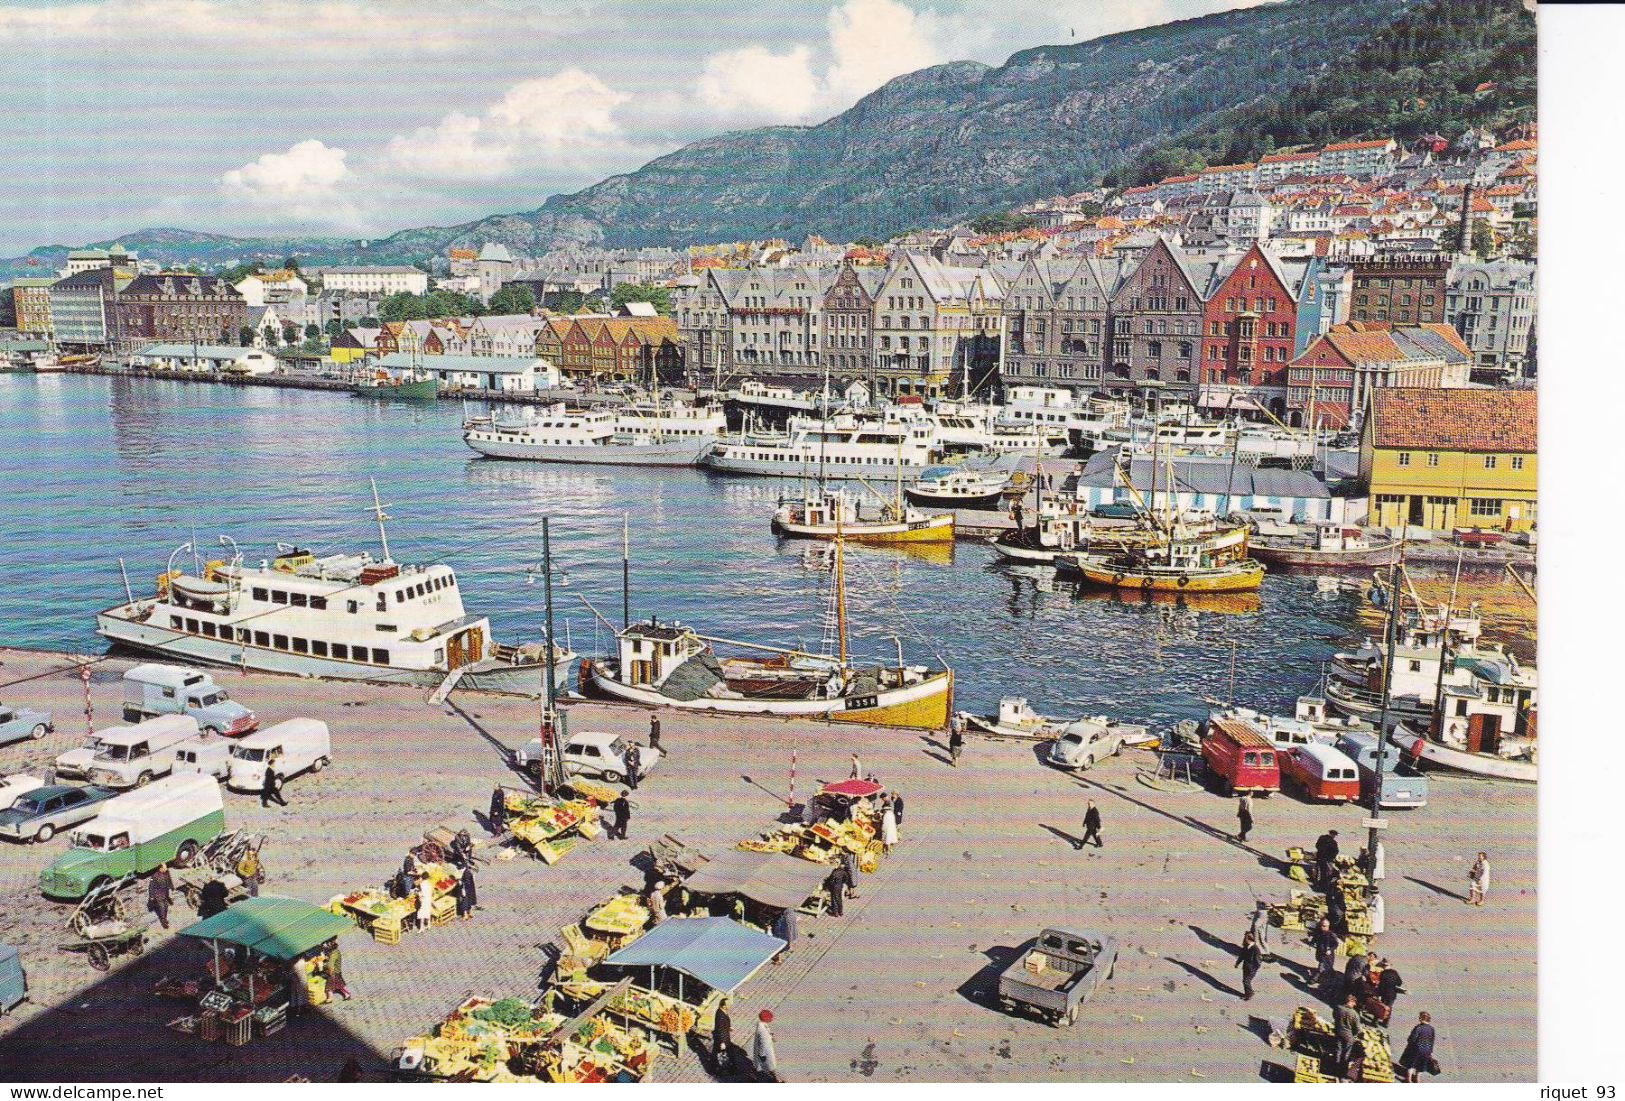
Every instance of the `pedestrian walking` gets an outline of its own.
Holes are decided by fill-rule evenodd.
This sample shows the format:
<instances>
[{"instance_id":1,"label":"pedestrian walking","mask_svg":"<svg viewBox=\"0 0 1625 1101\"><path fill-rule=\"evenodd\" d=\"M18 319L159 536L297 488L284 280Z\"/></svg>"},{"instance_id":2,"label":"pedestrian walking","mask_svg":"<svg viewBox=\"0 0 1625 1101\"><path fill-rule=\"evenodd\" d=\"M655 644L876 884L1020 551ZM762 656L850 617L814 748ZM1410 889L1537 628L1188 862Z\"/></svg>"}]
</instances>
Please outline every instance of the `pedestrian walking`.
<instances>
[{"instance_id":1,"label":"pedestrian walking","mask_svg":"<svg viewBox=\"0 0 1625 1101\"><path fill-rule=\"evenodd\" d=\"M840 858L840 864L849 899L858 896L857 884L858 866L855 854L849 850L843 849Z\"/></svg>"},{"instance_id":2,"label":"pedestrian walking","mask_svg":"<svg viewBox=\"0 0 1625 1101\"><path fill-rule=\"evenodd\" d=\"M950 730L948 742L949 751L952 765L956 768L963 749L964 739L962 718L956 713L950 721Z\"/></svg>"},{"instance_id":3,"label":"pedestrian walking","mask_svg":"<svg viewBox=\"0 0 1625 1101\"><path fill-rule=\"evenodd\" d=\"M1409 1033L1400 1061L1405 1070L1405 1082L1419 1082L1419 1076L1422 1071L1435 1075L1441 1072L1434 1054L1436 1034L1429 1012L1419 1012L1418 1022Z\"/></svg>"},{"instance_id":4,"label":"pedestrian walking","mask_svg":"<svg viewBox=\"0 0 1625 1101\"><path fill-rule=\"evenodd\" d=\"M627 832L630 816L630 804L626 795L622 793L610 804L613 817L610 833L612 839L627 840Z\"/></svg>"},{"instance_id":5,"label":"pedestrian walking","mask_svg":"<svg viewBox=\"0 0 1625 1101\"><path fill-rule=\"evenodd\" d=\"M752 1041L751 1057L753 1067L758 1077L765 1081L776 1082L780 1081L777 1069L776 1055L772 1033L769 1027L774 1018L771 1010L763 1009L759 1013L757 1026Z\"/></svg>"},{"instance_id":6,"label":"pedestrian walking","mask_svg":"<svg viewBox=\"0 0 1625 1101\"><path fill-rule=\"evenodd\" d=\"M327 987L330 992L348 1000L352 997L344 978L342 969L343 959L341 951L336 941L326 955L325 972Z\"/></svg>"},{"instance_id":7,"label":"pedestrian walking","mask_svg":"<svg viewBox=\"0 0 1625 1101\"><path fill-rule=\"evenodd\" d=\"M1325 889L1333 883L1335 864L1340 851L1337 839L1338 831L1333 828L1316 840L1316 847L1317 886Z\"/></svg>"},{"instance_id":8,"label":"pedestrian walking","mask_svg":"<svg viewBox=\"0 0 1625 1101\"><path fill-rule=\"evenodd\" d=\"M258 897L260 884L264 881L264 873L255 849L247 848L237 864L236 872L250 897Z\"/></svg>"},{"instance_id":9,"label":"pedestrian walking","mask_svg":"<svg viewBox=\"0 0 1625 1101\"><path fill-rule=\"evenodd\" d=\"M1253 983L1263 963L1263 952L1254 935L1250 932L1245 934L1241 948L1234 965L1241 969L1243 986L1243 1000L1251 1000L1255 995Z\"/></svg>"},{"instance_id":10,"label":"pedestrian walking","mask_svg":"<svg viewBox=\"0 0 1625 1101\"><path fill-rule=\"evenodd\" d=\"M884 805L881 824L881 839L884 853L888 854L898 840L898 831L896 815L892 806L889 802Z\"/></svg>"},{"instance_id":11,"label":"pedestrian walking","mask_svg":"<svg viewBox=\"0 0 1625 1101\"><path fill-rule=\"evenodd\" d=\"M279 806L286 807L287 805L281 793L282 782L272 763L268 763L262 779L261 800L262 808L267 806L274 800Z\"/></svg>"},{"instance_id":12,"label":"pedestrian walking","mask_svg":"<svg viewBox=\"0 0 1625 1101\"><path fill-rule=\"evenodd\" d=\"M1399 995L1404 992L1402 975L1388 960L1384 959L1377 987L1377 999L1391 1011Z\"/></svg>"},{"instance_id":13,"label":"pedestrian walking","mask_svg":"<svg viewBox=\"0 0 1625 1101\"><path fill-rule=\"evenodd\" d=\"M1470 882L1467 903L1471 905L1482 906L1485 900L1490 882L1490 868L1487 853L1480 851L1470 871Z\"/></svg>"},{"instance_id":14,"label":"pedestrian walking","mask_svg":"<svg viewBox=\"0 0 1625 1101\"><path fill-rule=\"evenodd\" d=\"M649 747L660 752L661 749L661 724L658 715L652 715L650 719L649 734Z\"/></svg>"},{"instance_id":15,"label":"pedestrian walking","mask_svg":"<svg viewBox=\"0 0 1625 1101\"><path fill-rule=\"evenodd\" d=\"M1237 808L1238 827L1237 841L1246 842L1254 824L1251 795L1244 793L1239 797Z\"/></svg>"},{"instance_id":16,"label":"pedestrian walking","mask_svg":"<svg viewBox=\"0 0 1625 1101\"><path fill-rule=\"evenodd\" d=\"M732 1040L731 999L725 996L719 1004L715 1013L712 1032L711 1059L716 1069L724 1073L732 1073L734 1068L734 1046Z\"/></svg>"},{"instance_id":17,"label":"pedestrian walking","mask_svg":"<svg viewBox=\"0 0 1625 1101\"><path fill-rule=\"evenodd\" d=\"M1336 1058L1338 1067L1346 1074L1359 1033L1360 1021L1355 995L1349 993L1333 1011L1334 1036L1337 1044Z\"/></svg>"},{"instance_id":18,"label":"pedestrian walking","mask_svg":"<svg viewBox=\"0 0 1625 1101\"><path fill-rule=\"evenodd\" d=\"M476 878L473 867L471 863L464 866L458 887L457 904L457 912L460 919L465 921L470 919L478 901Z\"/></svg>"},{"instance_id":19,"label":"pedestrian walking","mask_svg":"<svg viewBox=\"0 0 1625 1101\"><path fill-rule=\"evenodd\" d=\"M1268 917L1268 904L1260 900L1255 902L1255 908L1251 917L1248 933L1259 947L1262 955L1267 960L1271 955L1269 944L1270 928Z\"/></svg>"},{"instance_id":20,"label":"pedestrian walking","mask_svg":"<svg viewBox=\"0 0 1625 1101\"><path fill-rule=\"evenodd\" d=\"M826 879L824 885L828 899L828 912L832 917L844 917L844 900L846 888L844 870L837 866Z\"/></svg>"},{"instance_id":21,"label":"pedestrian walking","mask_svg":"<svg viewBox=\"0 0 1625 1101\"><path fill-rule=\"evenodd\" d=\"M200 890L197 914L200 920L211 917L228 909L226 884L216 878L211 878Z\"/></svg>"},{"instance_id":22,"label":"pedestrian walking","mask_svg":"<svg viewBox=\"0 0 1625 1101\"><path fill-rule=\"evenodd\" d=\"M499 784L493 788L487 815L489 829L493 837L502 834L506 828L506 806L505 793Z\"/></svg>"},{"instance_id":23,"label":"pedestrian walking","mask_svg":"<svg viewBox=\"0 0 1625 1101\"><path fill-rule=\"evenodd\" d=\"M156 916L161 927L166 930L169 928L168 915L172 902L173 882L167 864L160 864L149 881L149 893L147 909Z\"/></svg>"},{"instance_id":24,"label":"pedestrian walking","mask_svg":"<svg viewBox=\"0 0 1625 1101\"><path fill-rule=\"evenodd\" d=\"M1094 801L1089 799L1083 821L1083 836L1075 847L1080 850L1086 846L1092 837L1097 848L1103 847L1101 835L1102 822L1100 813Z\"/></svg>"},{"instance_id":25,"label":"pedestrian walking","mask_svg":"<svg viewBox=\"0 0 1625 1101\"><path fill-rule=\"evenodd\" d=\"M855 752L851 754L851 762L849 779L859 779L863 776L861 764L858 754Z\"/></svg>"},{"instance_id":26,"label":"pedestrian walking","mask_svg":"<svg viewBox=\"0 0 1625 1101\"><path fill-rule=\"evenodd\" d=\"M641 771L641 755L636 744L628 745L624 758L627 775L626 777L629 788L633 791L637 790Z\"/></svg>"},{"instance_id":27,"label":"pedestrian walking","mask_svg":"<svg viewBox=\"0 0 1625 1101\"><path fill-rule=\"evenodd\" d=\"M433 915L433 885L428 872L420 872L417 884L417 897L416 918L419 929L427 929L431 927Z\"/></svg>"},{"instance_id":28,"label":"pedestrian walking","mask_svg":"<svg viewBox=\"0 0 1625 1101\"><path fill-rule=\"evenodd\" d=\"M1318 986L1326 983L1334 972L1335 955L1342 939L1333 931L1329 921L1323 917L1311 935L1310 943L1315 952L1317 963L1317 969L1311 980L1312 985Z\"/></svg>"}]
</instances>

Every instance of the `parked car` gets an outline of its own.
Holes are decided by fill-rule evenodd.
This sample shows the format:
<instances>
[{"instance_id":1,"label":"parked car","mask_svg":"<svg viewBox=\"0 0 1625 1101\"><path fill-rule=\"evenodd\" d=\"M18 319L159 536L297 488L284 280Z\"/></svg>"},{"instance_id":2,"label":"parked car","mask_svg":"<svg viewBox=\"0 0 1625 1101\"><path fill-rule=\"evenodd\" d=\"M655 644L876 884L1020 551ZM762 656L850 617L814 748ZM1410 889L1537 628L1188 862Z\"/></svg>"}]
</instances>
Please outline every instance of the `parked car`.
<instances>
[{"instance_id":1,"label":"parked car","mask_svg":"<svg viewBox=\"0 0 1625 1101\"><path fill-rule=\"evenodd\" d=\"M45 786L44 781L25 772L0 777L0 810L8 809L24 794Z\"/></svg>"},{"instance_id":2,"label":"parked car","mask_svg":"<svg viewBox=\"0 0 1625 1101\"><path fill-rule=\"evenodd\" d=\"M1037 938L1027 942L1023 950L998 978L998 996L1001 1007L1008 1012L1023 1009L1050 1020L1056 1026L1075 1024L1082 1003L1094 994L1103 982L1113 977L1119 948L1116 939L1102 934L1070 928L1045 928Z\"/></svg>"},{"instance_id":3,"label":"parked car","mask_svg":"<svg viewBox=\"0 0 1625 1101\"><path fill-rule=\"evenodd\" d=\"M87 779L94 760L102 748L102 733L124 729L120 727L110 727L101 733L93 733L87 736L82 744L57 756L53 764L53 772L58 779Z\"/></svg>"},{"instance_id":4,"label":"parked car","mask_svg":"<svg viewBox=\"0 0 1625 1101\"><path fill-rule=\"evenodd\" d=\"M117 880L130 873L145 874L170 861L189 866L202 848L226 829L220 788L211 777L197 774L167 778L107 801L94 819L74 832L71 847L39 874L39 887L46 898L76 901L105 881Z\"/></svg>"},{"instance_id":5,"label":"parked car","mask_svg":"<svg viewBox=\"0 0 1625 1101\"><path fill-rule=\"evenodd\" d=\"M1484 548L1496 546L1504 542L1506 537L1504 533L1499 531L1479 528L1458 528L1453 531L1453 536L1459 546Z\"/></svg>"},{"instance_id":6,"label":"parked car","mask_svg":"<svg viewBox=\"0 0 1625 1101\"><path fill-rule=\"evenodd\" d=\"M93 786L81 787L62 785L49 785L24 794L9 808L0 812L0 836L19 841L48 841L60 831L90 820L100 812L102 802L118 794L111 789Z\"/></svg>"},{"instance_id":7,"label":"parked car","mask_svg":"<svg viewBox=\"0 0 1625 1101\"><path fill-rule=\"evenodd\" d=\"M0 707L0 745L31 739L38 740L54 730L52 714L23 708Z\"/></svg>"},{"instance_id":8,"label":"parked car","mask_svg":"<svg viewBox=\"0 0 1625 1101\"><path fill-rule=\"evenodd\" d=\"M1048 748L1046 758L1050 764L1060 768L1082 771L1087 770L1100 760L1120 753L1127 737L1142 737L1146 732L1144 727L1119 725L1100 717L1079 719L1064 726Z\"/></svg>"},{"instance_id":9,"label":"parked car","mask_svg":"<svg viewBox=\"0 0 1625 1101\"><path fill-rule=\"evenodd\" d=\"M0 1017L2 1017L28 998L28 982L17 948L0 943Z\"/></svg>"},{"instance_id":10,"label":"parked car","mask_svg":"<svg viewBox=\"0 0 1625 1101\"><path fill-rule=\"evenodd\" d=\"M564 748L565 773L575 775L598 775L608 783L620 783L626 776L625 754L630 745L621 736L603 732L585 731L570 736ZM514 753L516 762L522 769L529 770L539 767L542 757L542 743L539 738L531 740ZM660 749L639 745L640 777L649 773L663 755Z\"/></svg>"},{"instance_id":11,"label":"parked car","mask_svg":"<svg viewBox=\"0 0 1625 1101\"><path fill-rule=\"evenodd\" d=\"M267 763L272 761L278 775L284 779L307 771L320 772L331 760L330 730L325 722L306 718L296 718L279 723L246 737L232 746L230 771L226 786L239 791L258 791L262 786Z\"/></svg>"}]
</instances>

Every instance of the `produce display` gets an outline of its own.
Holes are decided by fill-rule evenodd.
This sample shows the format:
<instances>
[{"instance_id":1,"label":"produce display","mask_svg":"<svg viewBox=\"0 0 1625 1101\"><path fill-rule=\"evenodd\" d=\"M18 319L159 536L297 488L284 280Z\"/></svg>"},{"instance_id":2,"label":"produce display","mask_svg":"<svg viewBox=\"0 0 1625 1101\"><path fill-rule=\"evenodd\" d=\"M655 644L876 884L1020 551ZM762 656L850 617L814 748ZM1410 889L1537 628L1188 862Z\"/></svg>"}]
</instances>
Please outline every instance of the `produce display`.
<instances>
[{"instance_id":1,"label":"produce display","mask_svg":"<svg viewBox=\"0 0 1625 1101\"><path fill-rule=\"evenodd\" d=\"M1286 1046L1297 1055L1293 1081L1300 1082L1332 1082L1341 1080L1327 1070L1332 1062L1336 1044L1333 1024L1310 1008L1300 1007L1293 1013ZM1391 1053L1386 1035L1379 1029L1362 1023L1359 1036L1364 1054L1356 1081L1393 1083L1394 1079Z\"/></svg>"},{"instance_id":2,"label":"produce display","mask_svg":"<svg viewBox=\"0 0 1625 1101\"><path fill-rule=\"evenodd\" d=\"M620 894L592 911L582 923L588 929L620 937L628 937L642 932L650 917L650 911L632 894Z\"/></svg>"},{"instance_id":3,"label":"produce display","mask_svg":"<svg viewBox=\"0 0 1625 1101\"><path fill-rule=\"evenodd\" d=\"M573 848L576 835L592 838L597 836L600 830L595 803L589 800L556 801L545 797L509 792L504 797L511 821L510 828L514 836L529 847L547 864L554 863Z\"/></svg>"},{"instance_id":4,"label":"produce display","mask_svg":"<svg viewBox=\"0 0 1625 1101\"><path fill-rule=\"evenodd\" d=\"M611 1002L608 1008L647 1023L663 1033L675 1037L688 1033L700 1024L705 1005L697 1007L662 994L632 987ZM559 985L560 991L572 1000L589 1001L600 996L609 989L608 985L595 979L565 981ZM706 1001L720 1001L720 996L713 992Z\"/></svg>"},{"instance_id":5,"label":"produce display","mask_svg":"<svg viewBox=\"0 0 1625 1101\"><path fill-rule=\"evenodd\" d=\"M876 831L872 819L859 811L849 822L827 821L807 826L798 825L782 826L756 839L748 839L738 843L737 848L747 851L784 853L817 863L833 865L843 850L857 854L860 869L869 874L878 868L880 846L874 839Z\"/></svg>"},{"instance_id":6,"label":"produce display","mask_svg":"<svg viewBox=\"0 0 1625 1101\"><path fill-rule=\"evenodd\" d=\"M527 1046L537 1044L554 1033L567 1019L560 1014L534 1012L527 1002L517 999L491 1000L477 997L465 1000L428 1035L407 1040L399 1060L400 1069L433 1077L477 1081L539 1081L537 1077L516 1075L509 1062Z\"/></svg>"},{"instance_id":7,"label":"produce display","mask_svg":"<svg viewBox=\"0 0 1625 1101\"><path fill-rule=\"evenodd\" d=\"M544 1053L544 1065L551 1081L567 1083L629 1082L647 1080L654 1065L655 1049L639 1032L618 1028L600 1015L586 1022L565 1039L556 1052L550 1050Z\"/></svg>"},{"instance_id":8,"label":"produce display","mask_svg":"<svg viewBox=\"0 0 1625 1101\"><path fill-rule=\"evenodd\" d=\"M376 889L363 889L344 895L336 896L328 902L328 910L336 915L348 917L382 943L397 945L410 917L417 911L417 896L398 900ZM455 910L456 892L460 882L457 872L449 866L438 863L423 863L419 868L430 875L433 892L431 911L436 921L444 920Z\"/></svg>"}]
</instances>

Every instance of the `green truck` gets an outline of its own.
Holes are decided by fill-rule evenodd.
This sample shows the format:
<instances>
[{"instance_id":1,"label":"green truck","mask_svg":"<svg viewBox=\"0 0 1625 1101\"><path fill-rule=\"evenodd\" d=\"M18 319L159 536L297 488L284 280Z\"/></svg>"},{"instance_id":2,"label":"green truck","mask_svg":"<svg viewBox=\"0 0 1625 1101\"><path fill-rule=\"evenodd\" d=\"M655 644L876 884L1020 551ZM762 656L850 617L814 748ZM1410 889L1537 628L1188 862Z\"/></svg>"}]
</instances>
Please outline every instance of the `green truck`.
<instances>
[{"instance_id":1,"label":"green truck","mask_svg":"<svg viewBox=\"0 0 1625 1101\"><path fill-rule=\"evenodd\" d=\"M204 846L225 830L222 796L214 777L203 774L173 775L108 800L95 818L78 827L72 836L70 848L39 874L39 886L46 898L75 902L100 885L130 873L145 874L168 862L190 863Z\"/></svg>"}]
</instances>

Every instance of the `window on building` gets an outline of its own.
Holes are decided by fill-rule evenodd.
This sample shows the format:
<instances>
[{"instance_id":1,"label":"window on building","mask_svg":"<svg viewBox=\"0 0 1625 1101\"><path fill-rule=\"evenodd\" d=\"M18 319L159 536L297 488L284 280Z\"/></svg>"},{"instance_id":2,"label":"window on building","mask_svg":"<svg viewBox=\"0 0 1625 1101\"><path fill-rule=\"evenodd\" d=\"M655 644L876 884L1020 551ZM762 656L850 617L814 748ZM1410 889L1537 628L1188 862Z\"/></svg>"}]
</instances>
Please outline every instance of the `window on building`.
<instances>
[{"instance_id":1,"label":"window on building","mask_svg":"<svg viewBox=\"0 0 1625 1101\"><path fill-rule=\"evenodd\" d=\"M1411 453L1407 452L1400 452L1397 456L1397 465L1400 467L1409 467L1411 464Z\"/></svg>"},{"instance_id":2,"label":"window on building","mask_svg":"<svg viewBox=\"0 0 1625 1101\"><path fill-rule=\"evenodd\" d=\"M1517 471L1524 469L1524 456L1513 456L1510 460L1510 466L1512 470Z\"/></svg>"},{"instance_id":3,"label":"window on building","mask_svg":"<svg viewBox=\"0 0 1625 1101\"><path fill-rule=\"evenodd\" d=\"M1429 453L1427 457L1427 466L1431 468L1435 468L1439 466L1440 457L1438 453Z\"/></svg>"},{"instance_id":4,"label":"window on building","mask_svg":"<svg viewBox=\"0 0 1625 1101\"><path fill-rule=\"evenodd\" d=\"M1471 498L1470 503L1470 515L1474 517L1499 517L1501 513L1501 507L1502 503L1500 499L1478 498Z\"/></svg>"},{"instance_id":5,"label":"window on building","mask_svg":"<svg viewBox=\"0 0 1625 1101\"><path fill-rule=\"evenodd\" d=\"M1485 470L1495 470L1497 467L1498 457L1494 455L1486 455L1483 460L1483 466Z\"/></svg>"}]
</instances>

